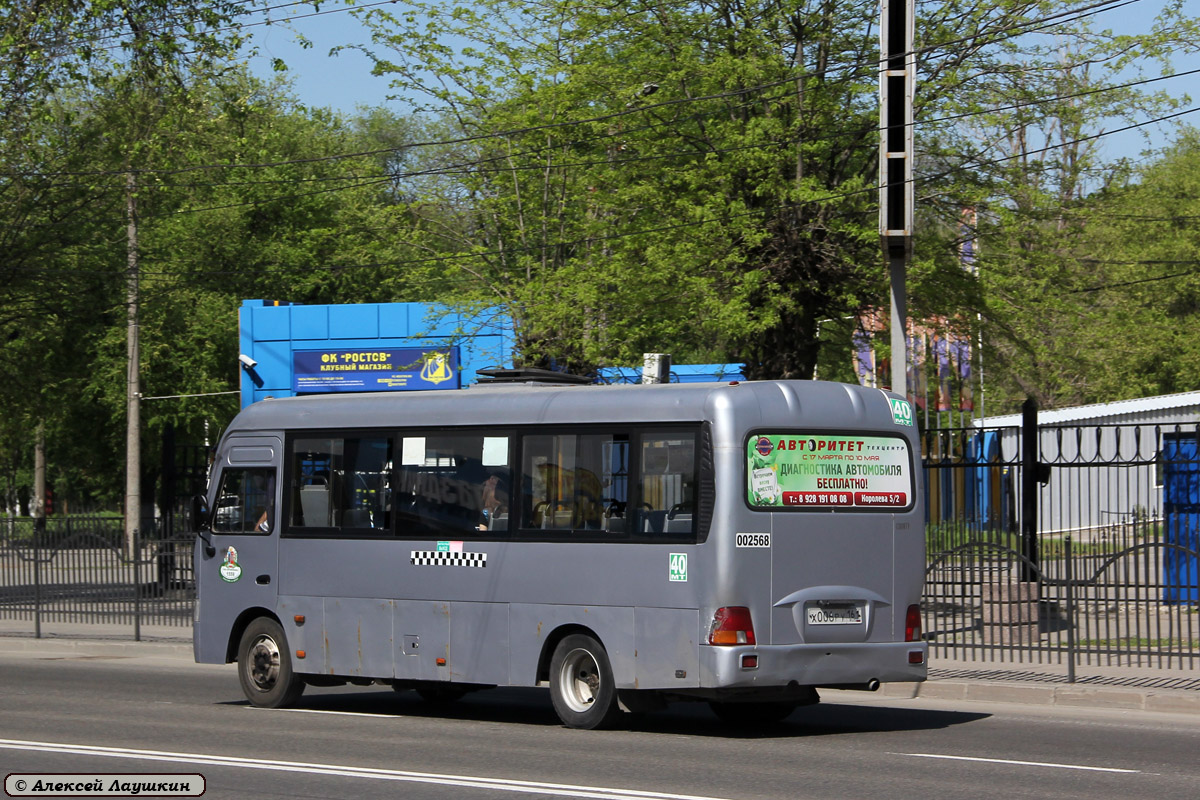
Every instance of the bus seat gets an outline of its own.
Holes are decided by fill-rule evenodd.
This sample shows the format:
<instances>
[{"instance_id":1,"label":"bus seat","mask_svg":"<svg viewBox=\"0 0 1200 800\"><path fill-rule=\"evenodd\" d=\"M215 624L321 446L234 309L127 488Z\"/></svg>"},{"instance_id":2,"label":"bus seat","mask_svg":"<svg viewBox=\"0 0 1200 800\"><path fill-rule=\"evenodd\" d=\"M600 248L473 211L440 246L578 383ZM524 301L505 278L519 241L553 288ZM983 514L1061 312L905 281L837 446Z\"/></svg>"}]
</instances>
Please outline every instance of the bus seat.
<instances>
[{"instance_id":1,"label":"bus seat","mask_svg":"<svg viewBox=\"0 0 1200 800\"><path fill-rule=\"evenodd\" d=\"M641 511L642 519L642 531L648 533L660 533L664 532L664 524L666 520L668 512L664 510Z\"/></svg>"},{"instance_id":2,"label":"bus seat","mask_svg":"<svg viewBox=\"0 0 1200 800\"><path fill-rule=\"evenodd\" d=\"M508 530L508 513L502 513L492 516L490 519L490 523L489 530L496 531L504 531Z\"/></svg>"},{"instance_id":3,"label":"bus seat","mask_svg":"<svg viewBox=\"0 0 1200 800\"><path fill-rule=\"evenodd\" d=\"M572 529L573 511L568 509L544 513L542 525L543 529L566 530Z\"/></svg>"},{"instance_id":4,"label":"bus seat","mask_svg":"<svg viewBox=\"0 0 1200 800\"><path fill-rule=\"evenodd\" d=\"M300 487L300 503L303 516L303 524L308 527L325 527L329 525L329 488L324 485L306 485Z\"/></svg>"},{"instance_id":5,"label":"bus seat","mask_svg":"<svg viewBox=\"0 0 1200 800\"><path fill-rule=\"evenodd\" d=\"M673 518L667 518L665 522L665 533L691 533L693 523L691 514L678 514Z\"/></svg>"}]
</instances>

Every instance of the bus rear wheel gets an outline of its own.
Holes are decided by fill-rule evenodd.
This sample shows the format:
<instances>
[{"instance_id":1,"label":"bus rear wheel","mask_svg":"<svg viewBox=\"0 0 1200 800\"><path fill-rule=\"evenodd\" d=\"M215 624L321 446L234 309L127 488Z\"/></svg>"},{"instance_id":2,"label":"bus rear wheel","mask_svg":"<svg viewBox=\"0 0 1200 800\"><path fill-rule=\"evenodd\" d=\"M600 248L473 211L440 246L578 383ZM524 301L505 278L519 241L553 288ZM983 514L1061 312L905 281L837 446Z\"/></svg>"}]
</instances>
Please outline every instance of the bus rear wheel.
<instances>
[{"instance_id":1,"label":"bus rear wheel","mask_svg":"<svg viewBox=\"0 0 1200 800\"><path fill-rule=\"evenodd\" d=\"M241 638L238 650L238 669L240 682L244 693L250 703L258 707L279 708L293 704L303 693L305 684L302 678L293 671L291 657L284 631L277 621L266 617L258 617L248 625Z\"/></svg>"},{"instance_id":2,"label":"bus rear wheel","mask_svg":"<svg viewBox=\"0 0 1200 800\"><path fill-rule=\"evenodd\" d=\"M619 719L621 712L617 703L617 694L612 669L603 646L592 637L584 634L571 634L559 642L552 655L550 667L550 688L552 702L557 715L566 727L582 729L593 729L611 726Z\"/></svg>"}]
</instances>

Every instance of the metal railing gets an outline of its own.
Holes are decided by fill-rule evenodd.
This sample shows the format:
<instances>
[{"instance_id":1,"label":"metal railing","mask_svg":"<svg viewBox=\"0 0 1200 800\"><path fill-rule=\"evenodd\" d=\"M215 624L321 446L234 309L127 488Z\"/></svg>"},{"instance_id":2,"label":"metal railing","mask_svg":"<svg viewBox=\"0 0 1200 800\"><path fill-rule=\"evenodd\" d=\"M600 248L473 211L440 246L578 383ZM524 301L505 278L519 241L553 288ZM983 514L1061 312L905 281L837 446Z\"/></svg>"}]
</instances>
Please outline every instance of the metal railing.
<instances>
[{"instance_id":1,"label":"metal railing","mask_svg":"<svg viewBox=\"0 0 1200 800\"><path fill-rule=\"evenodd\" d=\"M1042 426L1032 438L1019 428L934 431L926 436L923 457L929 514L924 620L933 656L973 661L1065 664L1072 682L1076 665L1135 666L1188 670L1200 664L1200 458L1197 454L1196 426L1125 425Z\"/></svg>"},{"instance_id":2,"label":"metal railing","mask_svg":"<svg viewBox=\"0 0 1200 800\"><path fill-rule=\"evenodd\" d=\"M1125 665L1187 670L1200 666L1200 445L1195 424L1174 426L1114 425L942 429L924 434L922 454L927 515L924 626L933 657L994 663L1066 663L1071 680L1076 665ZM126 556L120 516L93 515L43 520L0 518L0 619L28 620L39 637L43 622L128 624L140 640L142 625L189 627L192 621L195 590L192 572L193 537L185 518L141 539L134 559Z\"/></svg>"},{"instance_id":3,"label":"metal railing","mask_svg":"<svg viewBox=\"0 0 1200 800\"><path fill-rule=\"evenodd\" d=\"M164 537L151 534L141 537L135 549L136 557L130 558L125 548L123 522L119 516L95 516L47 518L0 518L0 618L32 621L35 636L41 637L43 622L131 625L135 639L140 640L142 625L180 627L191 626L194 598L191 557L194 535L187 534Z\"/></svg>"}]
</instances>

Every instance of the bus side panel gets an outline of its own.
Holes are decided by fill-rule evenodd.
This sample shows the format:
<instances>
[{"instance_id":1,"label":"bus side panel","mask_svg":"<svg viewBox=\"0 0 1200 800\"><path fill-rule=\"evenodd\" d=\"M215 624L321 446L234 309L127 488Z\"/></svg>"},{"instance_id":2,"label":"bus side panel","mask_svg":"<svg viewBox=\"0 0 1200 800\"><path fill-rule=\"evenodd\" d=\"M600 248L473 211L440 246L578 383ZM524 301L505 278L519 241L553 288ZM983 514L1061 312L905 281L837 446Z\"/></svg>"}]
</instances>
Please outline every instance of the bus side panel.
<instances>
[{"instance_id":1,"label":"bus side panel","mask_svg":"<svg viewBox=\"0 0 1200 800\"><path fill-rule=\"evenodd\" d=\"M394 636L393 629L394 601L378 599L342 598L325 598L324 605L324 630L325 660L327 671L335 675L378 678L389 678L394 676Z\"/></svg>"},{"instance_id":2,"label":"bus side panel","mask_svg":"<svg viewBox=\"0 0 1200 800\"><path fill-rule=\"evenodd\" d=\"M428 680L450 680L450 605L444 602L395 600L394 636L394 674L397 679ZM437 659L443 659L444 663L440 666Z\"/></svg>"},{"instance_id":3,"label":"bus side panel","mask_svg":"<svg viewBox=\"0 0 1200 800\"><path fill-rule=\"evenodd\" d=\"M605 648L612 668L616 685L620 688L636 688L635 679L634 608L620 607L526 604L511 604L510 609L510 673L512 685L535 685L539 657L547 638L563 626L580 626L593 631Z\"/></svg>"},{"instance_id":4,"label":"bus side panel","mask_svg":"<svg viewBox=\"0 0 1200 800\"><path fill-rule=\"evenodd\" d=\"M509 606L504 603L486 603L452 602L450 606L449 655L450 681L503 685L510 684L509 665Z\"/></svg>"},{"instance_id":5,"label":"bus side panel","mask_svg":"<svg viewBox=\"0 0 1200 800\"><path fill-rule=\"evenodd\" d=\"M285 631L293 656L293 669L299 673L327 673L326 645L324 639L324 597L280 596L278 603L277 612ZM304 652L304 658L297 656L297 652Z\"/></svg>"},{"instance_id":6,"label":"bus side panel","mask_svg":"<svg viewBox=\"0 0 1200 800\"><path fill-rule=\"evenodd\" d=\"M646 608L635 608L635 689L680 689L700 686L698 633L700 629L699 611L694 609Z\"/></svg>"}]
</instances>

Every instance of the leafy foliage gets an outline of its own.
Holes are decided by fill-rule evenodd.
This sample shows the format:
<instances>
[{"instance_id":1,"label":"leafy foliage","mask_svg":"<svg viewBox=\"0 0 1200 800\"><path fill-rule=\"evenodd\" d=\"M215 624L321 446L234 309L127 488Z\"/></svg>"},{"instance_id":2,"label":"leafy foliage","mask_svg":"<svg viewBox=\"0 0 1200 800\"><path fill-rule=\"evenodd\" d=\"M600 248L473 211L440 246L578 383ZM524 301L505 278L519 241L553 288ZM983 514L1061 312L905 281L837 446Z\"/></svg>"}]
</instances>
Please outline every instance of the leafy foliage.
<instances>
[{"instance_id":1,"label":"leafy foliage","mask_svg":"<svg viewBox=\"0 0 1200 800\"><path fill-rule=\"evenodd\" d=\"M399 2L360 10L373 35L361 48L416 112L365 111L351 118L298 105L280 85L263 85L237 63L248 2L183 0L0 0L0 252L0 367L7 379L0 385L0 476L9 506L27 477L33 429L44 426L59 495L108 504L117 499L123 440L129 264L137 263L142 389L142 408L148 443L173 426L180 441L214 435L236 408L236 313L243 297L307 302L453 301L470 309L502 307L516 320L522 360L586 373L606 364L635 363L645 351L670 351L677 361L740 361L750 376L853 379L849 342L864 313L885 305L886 276L877 234L878 86L877 4L863 0L711 0L682 4L632 0L619 6L566 0L486 0L470 3ZM989 413L1011 410L1030 394L1045 407L1193 388L1200 352L1189 334L1200 296L1194 266L1199 136L1187 131L1165 157L1143 169L1105 159L1100 133L1180 109L1172 94L1134 81L1197 39L1196 20L1170 2L1151 35L1135 38L1099 27L1104 6L1082 0L941 0L918 4L918 232L909 278L910 316L984 343ZM959 250L964 238L978 245L978 275L963 270ZM146 479L153 479L157 454L146 446Z\"/></svg>"}]
</instances>

